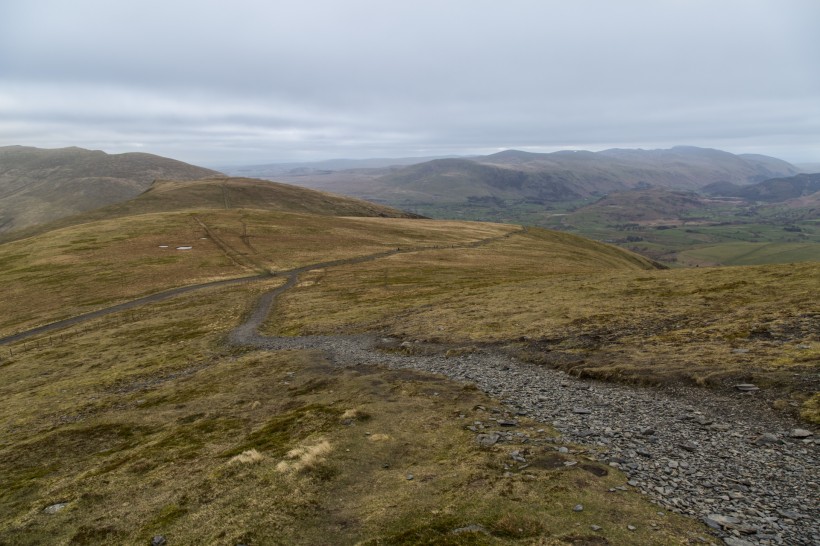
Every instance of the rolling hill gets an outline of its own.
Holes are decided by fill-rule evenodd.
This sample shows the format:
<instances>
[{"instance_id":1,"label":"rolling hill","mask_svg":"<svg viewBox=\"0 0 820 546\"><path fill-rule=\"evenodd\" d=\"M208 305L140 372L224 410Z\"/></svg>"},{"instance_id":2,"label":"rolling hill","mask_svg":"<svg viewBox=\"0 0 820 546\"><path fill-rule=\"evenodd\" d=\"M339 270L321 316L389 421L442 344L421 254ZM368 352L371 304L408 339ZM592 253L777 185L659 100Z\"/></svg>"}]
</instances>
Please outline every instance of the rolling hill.
<instances>
[{"instance_id":1,"label":"rolling hill","mask_svg":"<svg viewBox=\"0 0 820 546\"><path fill-rule=\"evenodd\" d=\"M407 244L415 239L448 242L458 240L460 231L505 232L510 227L477 226L416 221L413 214L351 198L288 185L253 179L212 178L192 181L158 181L137 198L6 235L2 247L5 278L0 280L8 289L0 310L0 329L13 325L48 320L49 312L60 312L58 318L95 309L106 304L182 285L298 267L307 257L339 259ZM371 219L403 219L409 222L393 229L389 223L377 229ZM34 293L51 294L41 305L21 305L32 300Z\"/></svg>"},{"instance_id":2,"label":"rolling hill","mask_svg":"<svg viewBox=\"0 0 820 546\"><path fill-rule=\"evenodd\" d=\"M372 216L413 218L417 215L362 200L264 180L213 176L203 180L157 180L145 191L135 198L64 218L48 223L0 235L0 241L11 241L69 226L99 220L107 220L141 214L206 209L253 209L335 216Z\"/></svg>"},{"instance_id":3,"label":"rolling hill","mask_svg":"<svg viewBox=\"0 0 820 546\"><path fill-rule=\"evenodd\" d=\"M155 212L196 208L259 209L298 213L334 216L371 216L412 218L417 216L394 208L375 204L359 199L264 180L248 178L227 178L212 177L202 180L158 180L140 196L120 206L107 209L103 214L114 212L117 208L127 211L145 210Z\"/></svg>"},{"instance_id":4,"label":"rolling hill","mask_svg":"<svg viewBox=\"0 0 820 546\"><path fill-rule=\"evenodd\" d=\"M154 181L161 178L182 179L198 179L222 174L217 172L159 156L143 153L110 154L79 148L46 149L18 146L0 147L0 232L7 232L47 222L129 199L147 190Z\"/></svg>"},{"instance_id":5,"label":"rolling hill","mask_svg":"<svg viewBox=\"0 0 820 546\"><path fill-rule=\"evenodd\" d=\"M703 481L717 494L732 493L739 479L764 480L765 504L756 504L757 489L733 500L733 508L758 507L762 535L779 510L809 510L798 458L808 451L794 439L750 450L747 434L791 425L768 405L795 413L816 388L816 306L811 289L819 265L668 270L626 250L565 233L513 225L400 217L400 212L318 192L260 181L222 178L193 181L160 181L132 200L62 220L0 245L0 337L99 309L105 313L14 341L0 340L0 542L14 544L318 544L451 544L686 544L711 531L698 519L716 508L703 500ZM787 495L770 463L786 457L801 491ZM804 521L776 520L784 539L806 536ZM682 414L728 421L738 429L705 429ZM590 378L673 387L675 392L594 383ZM697 467L698 475L654 465L669 456ZM261 331L242 343L233 335L259 315ZM733 385L740 380L761 385L760 397L739 396ZM656 492L671 478L681 478L673 500ZM192 288L162 300L134 300L177 287ZM743 453L742 477L726 462L729 453ZM693 448L672 436L685 428L700 443ZM737 424L738 414L754 416L753 425ZM213 285L222 279L245 279L243 283Z\"/></svg>"}]
</instances>

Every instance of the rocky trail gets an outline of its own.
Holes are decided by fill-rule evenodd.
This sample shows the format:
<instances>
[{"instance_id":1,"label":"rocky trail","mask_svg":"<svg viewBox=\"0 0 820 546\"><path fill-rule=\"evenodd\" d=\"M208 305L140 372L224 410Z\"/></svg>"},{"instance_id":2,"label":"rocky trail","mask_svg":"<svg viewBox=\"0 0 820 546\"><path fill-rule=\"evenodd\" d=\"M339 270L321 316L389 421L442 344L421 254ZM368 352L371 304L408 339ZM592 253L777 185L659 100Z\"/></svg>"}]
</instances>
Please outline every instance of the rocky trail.
<instances>
[{"instance_id":1,"label":"rocky trail","mask_svg":"<svg viewBox=\"0 0 820 546\"><path fill-rule=\"evenodd\" d=\"M732 396L695 388L649 388L577 379L564 372L523 362L499 349L478 350L460 356L446 357L445 351L400 340L365 336L265 337L257 332L277 296L296 284L298 273L293 273L287 284L264 296L249 319L229 335L234 344L274 350L303 349L323 351L336 366L374 365L434 372L455 380L469 382L505 403L506 408L484 421L464 425L476 434L476 441L485 446L506 442L521 443L510 462L511 472L527 467L527 457L544 448L566 454L566 465L578 464L574 457L592 457L624 471L629 479L614 494L630 489L640 490L661 507L703 520L724 543L733 546L756 545L820 545L818 438L797 421L774 412L755 399L754 390L739 390ZM562 435L553 446L533 447L514 432L519 415L553 425Z\"/></svg>"}]
</instances>

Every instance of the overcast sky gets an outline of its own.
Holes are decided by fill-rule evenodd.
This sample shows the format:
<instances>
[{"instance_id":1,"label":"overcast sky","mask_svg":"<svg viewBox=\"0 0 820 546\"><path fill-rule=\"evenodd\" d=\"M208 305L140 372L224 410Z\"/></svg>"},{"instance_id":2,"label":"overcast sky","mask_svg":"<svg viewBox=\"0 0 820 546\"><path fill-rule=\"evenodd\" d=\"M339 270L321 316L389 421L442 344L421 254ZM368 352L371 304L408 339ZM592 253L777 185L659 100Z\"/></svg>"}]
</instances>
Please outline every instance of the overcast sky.
<instances>
[{"instance_id":1,"label":"overcast sky","mask_svg":"<svg viewBox=\"0 0 820 546\"><path fill-rule=\"evenodd\" d=\"M79 146L112 152L145 151L208 166L322 159L489 153L508 148L541 151L619 147L660 148L685 144L772 155L794 162L820 161L820 0L337 0L140 0L1 0L0 5L0 145L22 144L43 147Z\"/></svg>"}]
</instances>

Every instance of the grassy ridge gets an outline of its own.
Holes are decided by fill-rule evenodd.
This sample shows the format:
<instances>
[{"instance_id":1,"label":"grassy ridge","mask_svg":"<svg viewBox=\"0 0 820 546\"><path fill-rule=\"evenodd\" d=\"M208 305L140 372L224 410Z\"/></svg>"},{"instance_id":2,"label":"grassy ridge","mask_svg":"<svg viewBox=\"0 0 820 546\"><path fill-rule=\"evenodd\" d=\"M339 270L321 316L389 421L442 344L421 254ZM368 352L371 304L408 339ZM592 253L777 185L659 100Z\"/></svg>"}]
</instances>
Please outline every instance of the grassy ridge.
<instances>
[{"instance_id":1,"label":"grassy ridge","mask_svg":"<svg viewBox=\"0 0 820 546\"><path fill-rule=\"evenodd\" d=\"M80 224L0 245L0 283L5 287L0 309L0 335L71 316L172 287L252 274L262 271L279 271L318 262L363 255L401 246L428 246L460 244L506 233L517 228L511 226L378 218L340 218L259 210L232 209L226 210L205 209L198 211L142 214ZM192 246L192 250L175 250L179 246Z\"/></svg>"},{"instance_id":2,"label":"grassy ridge","mask_svg":"<svg viewBox=\"0 0 820 546\"><path fill-rule=\"evenodd\" d=\"M472 300L470 295L482 290L483 298L493 298L500 288L524 281L542 278L559 279L562 274L591 275L602 270L640 271L654 269L655 265L647 260L612 247L571 235L534 228L479 248L453 250L445 249L393 256L387 259L358 266L315 271L304 276L300 287L286 297L281 306L284 321L278 315L270 318L270 332L288 334L325 332L340 328L351 331L377 329L393 324L402 324L416 314L427 316L451 308L454 316L446 318L450 323L419 325L416 336L428 336L443 329L463 334L462 339L472 339L479 323L473 322L470 309L462 316L457 307ZM489 319L498 320L498 314L485 309L481 312ZM529 298L529 294L522 293L522 298ZM400 335L415 335L402 331Z\"/></svg>"},{"instance_id":3,"label":"grassy ridge","mask_svg":"<svg viewBox=\"0 0 820 546\"><path fill-rule=\"evenodd\" d=\"M187 209L218 208L229 209L233 208L260 209L284 212L338 216L365 216L408 217L412 215L386 206L378 205L357 199L272 182L246 178L210 178L201 180L186 181L182 180L158 180L144 193L135 199L101 210L96 214L117 215L132 215L146 212L175 211Z\"/></svg>"},{"instance_id":4,"label":"grassy ridge","mask_svg":"<svg viewBox=\"0 0 820 546\"><path fill-rule=\"evenodd\" d=\"M199 180L156 180L144 191L134 198L41 225L0 235L0 242L17 240L44 234L59 229L93 222L153 213L212 210L249 209L330 216L381 217L402 218L415 216L402 211L356 199L262 180L242 178L213 177Z\"/></svg>"}]
</instances>

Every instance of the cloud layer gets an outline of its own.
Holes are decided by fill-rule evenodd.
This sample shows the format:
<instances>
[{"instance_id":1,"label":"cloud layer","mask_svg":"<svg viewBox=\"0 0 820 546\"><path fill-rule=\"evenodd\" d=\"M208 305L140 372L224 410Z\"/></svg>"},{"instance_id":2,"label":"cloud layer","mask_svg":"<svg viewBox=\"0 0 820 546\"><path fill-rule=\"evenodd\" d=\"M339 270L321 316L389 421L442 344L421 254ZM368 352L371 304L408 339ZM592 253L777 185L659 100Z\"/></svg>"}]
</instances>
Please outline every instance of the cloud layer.
<instances>
[{"instance_id":1,"label":"cloud layer","mask_svg":"<svg viewBox=\"0 0 820 546\"><path fill-rule=\"evenodd\" d=\"M514 0L504 3L479 0L384 2L374 0L234 1L115 2L90 0L8 0L0 5L0 144L25 144L47 147L73 145L118 151L142 150L209 165L329 158L482 153L508 148L548 151L561 148L652 147L689 144L776 155L792 161L820 161L820 73L816 60L820 39L813 24L820 19L820 4L812 0L709 1L703 0L546 1Z\"/></svg>"}]
</instances>

